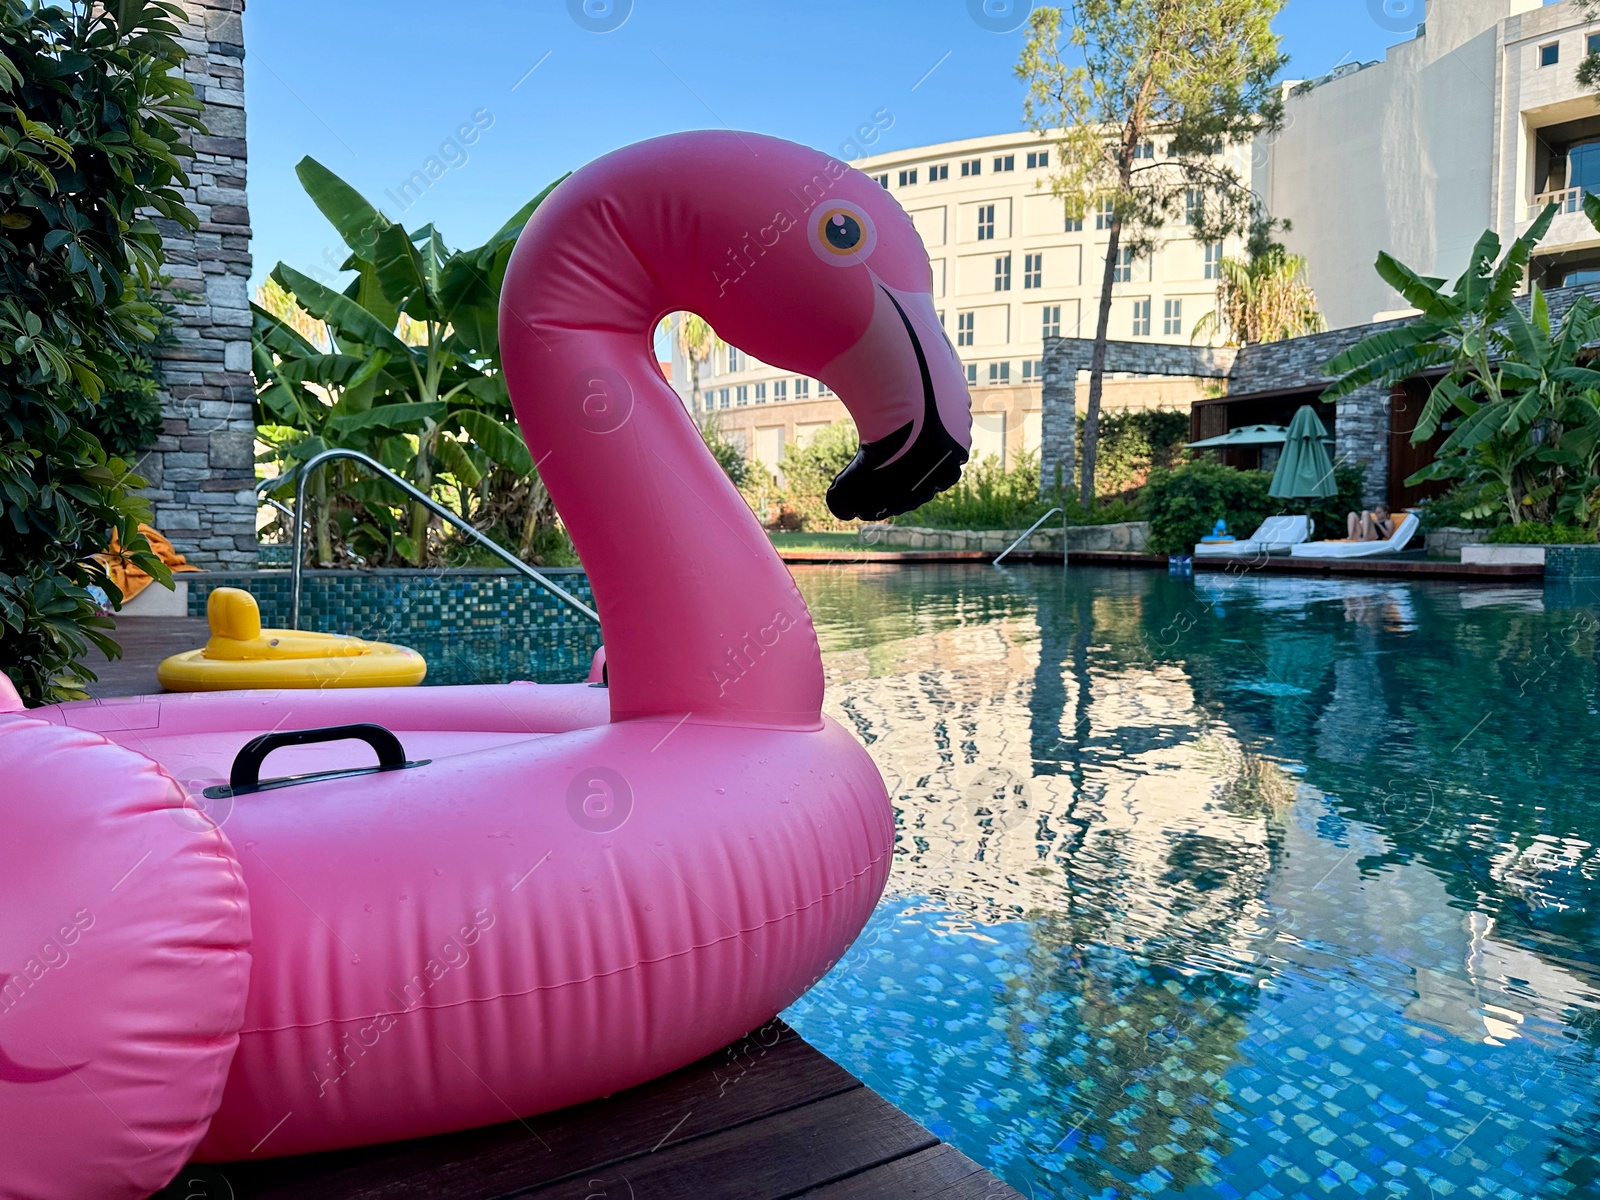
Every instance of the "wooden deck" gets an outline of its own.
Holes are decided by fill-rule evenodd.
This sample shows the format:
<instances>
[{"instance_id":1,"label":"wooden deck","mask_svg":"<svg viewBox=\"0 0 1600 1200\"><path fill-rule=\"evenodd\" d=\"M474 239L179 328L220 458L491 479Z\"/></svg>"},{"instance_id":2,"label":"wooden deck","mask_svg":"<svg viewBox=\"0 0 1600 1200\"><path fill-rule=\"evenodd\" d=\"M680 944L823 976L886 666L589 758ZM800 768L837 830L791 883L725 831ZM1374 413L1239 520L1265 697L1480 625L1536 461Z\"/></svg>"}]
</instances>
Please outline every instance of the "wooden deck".
<instances>
[{"instance_id":1,"label":"wooden deck","mask_svg":"<svg viewBox=\"0 0 1600 1200\"><path fill-rule=\"evenodd\" d=\"M493 1200L515 1196L538 1200L886 1200L1020 1200L1020 1195L873 1092L778 1020L718 1053L673 1074L609 1098L531 1119L409 1142L290 1159L190 1167L159 1196L163 1200L191 1197L260 1197L272 1200Z\"/></svg>"}]
</instances>

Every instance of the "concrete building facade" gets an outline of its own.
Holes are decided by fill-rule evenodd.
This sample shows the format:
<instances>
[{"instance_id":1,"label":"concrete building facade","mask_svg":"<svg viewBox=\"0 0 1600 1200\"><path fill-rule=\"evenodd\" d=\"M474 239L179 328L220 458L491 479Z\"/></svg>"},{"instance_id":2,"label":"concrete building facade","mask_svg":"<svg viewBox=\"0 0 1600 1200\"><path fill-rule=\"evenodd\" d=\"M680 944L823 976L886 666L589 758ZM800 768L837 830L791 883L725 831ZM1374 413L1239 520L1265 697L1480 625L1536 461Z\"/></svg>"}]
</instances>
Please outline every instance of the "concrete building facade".
<instances>
[{"instance_id":1,"label":"concrete building facade","mask_svg":"<svg viewBox=\"0 0 1600 1200\"><path fill-rule=\"evenodd\" d=\"M1557 200L1563 208L1537 254L1535 276L1542 286L1568 286L1600 278L1600 237L1581 212L1581 193L1600 188L1600 102L1575 79L1577 64L1600 43L1600 23L1571 0L1428 0L1425 19L1412 38L1391 48L1383 61L1352 65L1288 88L1285 128L1256 146L1257 177L1269 212L1293 223L1283 241L1309 260L1308 276L1331 328L1361 324L1407 309L1407 303L1375 274L1373 263L1382 250L1422 273L1453 279L1465 268L1472 246L1486 229L1494 229L1505 244L1524 232L1545 203Z\"/></svg>"},{"instance_id":2,"label":"concrete building facade","mask_svg":"<svg viewBox=\"0 0 1600 1200\"><path fill-rule=\"evenodd\" d=\"M946 333L966 365L974 403L974 453L1008 460L1022 450L1038 451L1042 436L1043 351L1046 338L1093 336L1108 234L1106 219L1093 210L1074 221L1048 186L1055 145L1034 133L1023 131L858 158L853 165L877 179L912 217L932 260L935 302ZM756 462L775 470L785 444L805 443L817 430L846 416L844 407L815 380L793 376L720 344L699 368L698 389L680 349L674 344L673 374L686 403L702 420L712 420ZM1129 264L1113 290L1111 337L1137 342L1189 344L1197 323L1215 308L1217 262L1239 245L1199 243L1181 218L1165 231L1155 255ZM1186 407L1203 393L1191 380L1108 380L1106 407ZM1231 151L1236 169L1249 171L1248 150ZM1152 158L1166 153L1160 138L1148 145Z\"/></svg>"}]
</instances>

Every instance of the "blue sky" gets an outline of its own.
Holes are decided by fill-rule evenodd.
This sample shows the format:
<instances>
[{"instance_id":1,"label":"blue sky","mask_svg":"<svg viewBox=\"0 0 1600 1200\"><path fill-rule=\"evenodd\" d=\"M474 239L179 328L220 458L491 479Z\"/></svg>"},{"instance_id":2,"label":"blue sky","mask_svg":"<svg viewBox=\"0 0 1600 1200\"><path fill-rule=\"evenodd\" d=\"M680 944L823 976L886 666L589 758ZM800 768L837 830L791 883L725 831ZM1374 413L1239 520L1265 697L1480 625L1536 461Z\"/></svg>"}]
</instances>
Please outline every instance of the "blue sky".
<instances>
[{"instance_id":1,"label":"blue sky","mask_svg":"<svg viewBox=\"0 0 1600 1200\"><path fill-rule=\"evenodd\" d=\"M408 0L258 0L246 8L246 78L250 149L250 200L257 284L278 260L330 279L343 253L336 236L302 193L293 166L308 153L355 185L385 212L412 227L433 220L452 245L474 246L549 180L622 144L681 129L727 126L787 137L835 153L854 128L883 108L894 118L874 152L1021 128L1021 86L1011 73L1024 33L985 30L968 12L984 0L458 0L446 5ZM1386 47L1409 34L1423 0L1290 0L1277 22L1295 79L1318 75L1345 61L1381 58ZM453 166L413 203L397 198L399 185L454 135L462 148L444 151ZM621 26L603 34L583 27L570 10L581 12L627 14ZM459 137L460 126L476 123L472 144ZM987 0L991 13L1020 0Z\"/></svg>"}]
</instances>

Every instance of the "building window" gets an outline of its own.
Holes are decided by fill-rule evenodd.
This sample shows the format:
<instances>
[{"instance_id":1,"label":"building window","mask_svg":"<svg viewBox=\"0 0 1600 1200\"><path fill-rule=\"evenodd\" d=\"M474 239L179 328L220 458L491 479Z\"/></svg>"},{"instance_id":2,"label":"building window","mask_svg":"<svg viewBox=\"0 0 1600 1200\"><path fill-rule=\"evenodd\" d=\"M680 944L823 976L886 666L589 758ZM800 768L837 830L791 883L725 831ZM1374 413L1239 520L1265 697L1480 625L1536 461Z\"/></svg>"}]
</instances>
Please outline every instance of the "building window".
<instances>
[{"instance_id":1,"label":"building window","mask_svg":"<svg viewBox=\"0 0 1600 1200\"><path fill-rule=\"evenodd\" d=\"M1132 303L1132 312L1131 335L1135 337L1149 336L1151 328L1151 299L1136 299Z\"/></svg>"},{"instance_id":2,"label":"building window","mask_svg":"<svg viewBox=\"0 0 1600 1200\"><path fill-rule=\"evenodd\" d=\"M1131 282L1134 257L1133 247L1120 247L1118 255L1118 259L1113 268L1113 283L1124 283Z\"/></svg>"},{"instance_id":3,"label":"building window","mask_svg":"<svg viewBox=\"0 0 1600 1200\"><path fill-rule=\"evenodd\" d=\"M794 397L797 401L809 399L809 380L804 378L796 378L794 386Z\"/></svg>"},{"instance_id":4,"label":"building window","mask_svg":"<svg viewBox=\"0 0 1600 1200\"><path fill-rule=\"evenodd\" d=\"M718 393L718 407L726 410L729 406L730 393L728 388L721 388Z\"/></svg>"},{"instance_id":5,"label":"building window","mask_svg":"<svg viewBox=\"0 0 1600 1200\"><path fill-rule=\"evenodd\" d=\"M957 347L974 345L975 329L975 312L959 312L957 322Z\"/></svg>"},{"instance_id":6,"label":"building window","mask_svg":"<svg viewBox=\"0 0 1600 1200\"><path fill-rule=\"evenodd\" d=\"M826 384L819 380L817 386L817 394L819 398L827 397L833 394Z\"/></svg>"},{"instance_id":7,"label":"building window","mask_svg":"<svg viewBox=\"0 0 1600 1200\"><path fill-rule=\"evenodd\" d=\"M899 171L899 186L904 187L916 185L918 181L918 170L914 168Z\"/></svg>"},{"instance_id":8,"label":"building window","mask_svg":"<svg viewBox=\"0 0 1600 1200\"><path fill-rule=\"evenodd\" d=\"M977 240L992 240L995 236L995 204L979 205L977 212Z\"/></svg>"},{"instance_id":9,"label":"building window","mask_svg":"<svg viewBox=\"0 0 1600 1200\"><path fill-rule=\"evenodd\" d=\"M1586 54L1600 54L1600 33L1590 33L1586 39Z\"/></svg>"},{"instance_id":10,"label":"building window","mask_svg":"<svg viewBox=\"0 0 1600 1200\"><path fill-rule=\"evenodd\" d=\"M993 362L989 364L989 385L994 386L1010 385L1010 362Z\"/></svg>"},{"instance_id":11,"label":"building window","mask_svg":"<svg viewBox=\"0 0 1600 1200\"><path fill-rule=\"evenodd\" d=\"M943 181L948 179L949 168L947 163L930 166L928 173L928 179L929 183Z\"/></svg>"},{"instance_id":12,"label":"building window","mask_svg":"<svg viewBox=\"0 0 1600 1200\"><path fill-rule=\"evenodd\" d=\"M974 159L961 162L961 169L960 173L962 177L977 176L981 174L981 159Z\"/></svg>"},{"instance_id":13,"label":"building window","mask_svg":"<svg viewBox=\"0 0 1600 1200\"><path fill-rule=\"evenodd\" d=\"M1079 232L1083 231L1084 226L1082 217L1075 217L1069 213L1065 216L1064 223L1064 231L1070 233Z\"/></svg>"},{"instance_id":14,"label":"building window","mask_svg":"<svg viewBox=\"0 0 1600 1200\"><path fill-rule=\"evenodd\" d=\"M1182 333L1182 299L1168 299L1164 301L1163 335L1176 335Z\"/></svg>"},{"instance_id":15,"label":"building window","mask_svg":"<svg viewBox=\"0 0 1600 1200\"><path fill-rule=\"evenodd\" d=\"M726 363L726 368L729 373L737 372L745 368L745 359L743 353L736 348L731 346L727 348Z\"/></svg>"},{"instance_id":16,"label":"building window","mask_svg":"<svg viewBox=\"0 0 1600 1200\"><path fill-rule=\"evenodd\" d=\"M1047 168L1049 164L1049 152L1047 151L1029 152L1027 156L1026 164L1028 168Z\"/></svg>"},{"instance_id":17,"label":"building window","mask_svg":"<svg viewBox=\"0 0 1600 1200\"><path fill-rule=\"evenodd\" d=\"M1006 254L995 258L994 291L1011 291L1011 254Z\"/></svg>"},{"instance_id":18,"label":"building window","mask_svg":"<svg viewBox=\"0 0 1600 1200\"><path fill-rule=\"evenodd\" d=\"M749 389L747 385L740 385L735 390L736 394L735 399L736 406L747 406L749 402Z\"/></svg>"},{"instance_id":19,"label":"building window","mask_svg":"<svg viewBox=\"0 0 1600 1200\"><path fill-rule=\"evenodd\" d=\"M764 404L767 400L767 383L758 383L754 385L754 402L757 404Z\"/></svg>"},{"instance_id":20,"label":"building window","mask_svg":"<svg viewBox=\"0 0 1600 1200\"><path fill-rule=\"evenodd\" d=\"M1155 150L1153 141L1147 140L1137 144L1134 149L1134 159L1153 160L1155 156Z\"/></svg>"},{"instance_id":21,"label":"building window","mask_svg":"<svg viewBox=\"0 0 1600 1200\"><path fill-rule=\"evenodd\" d=\"M1097 204L1095 228L1101 230L1109 229L1112 224L1114 209L1114 201L1109 197L1101 197Z\"/></svg>"},{"instance_id":22,"label":"building window","mask_svg":"<svg viewBox=\"0 0 1600 1200\"><path fill-rule=\"evenodd\" d=\"M993 170L998 173L1001 172L1010 172L1014 170L1014 155L996 156L993 161Z\"/></svg>"},{"instance_id":23,"label":"building window","mask_svg":"<svg viewBox=\"0 0 1600 1200\"><path fill-rule=\"evenodd\" d=\"M1060 336L1061 330L1061 305L1047 305L1042 308L1042 337L1047 339Z\"/></svg>"},{"instance_id":24,"label":"building window","mask_svg":"<svg viewBox=\"0 0 1600 1200\"><path fill-rule=\"evenodd\" d=\"M977 364L969 362L966 366L966 372L967 382L969 386L976 386L977 382Z\"/></svg>"},{"instance_id":25,"label":"building window","mask_svg":"<svg viewBox=\"0 0 1600 1200\"><path fill-rule=\"evenodd\" d=\"M1185 191L1185 224L1192 226L1198 224L1203 204L1201 189L1190 188Z\"/></svg>"},{"instance_id":26,"label":"building window","mask_svg":"<svg viewBox=\"0 0 1600 1200\"><path fill-rule=\"evenodd\" d=\"M1213 280L1220 278L1220 265L1223 247L1221 243L1210 243L1205 246L1204 271L1204 279Z\"/></svg>"},{"instance_id":27,"label":"building window","mask_svg":"<svg viewBox=\"0 0 1600 1200\"><path fill-rule=\"evenodd\" d=\"M1025 255L1025 266L1023 283L1024 289L1037 289L1042 287L1042 273L1043 257L1042 253L1030 253Z\"/></svg>"},{"instance_id":28,"label":"building window","mask_svg":"<svg viewBox=\"0 0 1600 1200\"><path fill-rule=\"evenodd\" d=\"M772 388L772 398L774 403L783 402L787 400L787 391L788 385L786 380L780 380L773 383Z\"/></svg>"},{"instance_id":29,"label":"building window","mask_svg":"<svg viewBox=\"0 0 1600 1200\"><path fill-rule=\"evenodd\" d=\"M1557 65L1559 61L1559 42L1554 42L1539 47L1539 67L1546 67Z\"/></svg>"},{"instance_id":30,"label":"building window","mask_svg":"<svg viewBox=\"0 0 1600 1200\"><path fill-rule=\"evenodd\" d=\"M883 188L887 190L890 186L888 173L885 173L874 176L877 183Z\"/></svg>"},{"instance_id":31,"label":"building window","mask_svg":"<svg viewBox=\"0 0 1600 1200\"><path fill-rule=\"evenodd\" d=\"M1022 368L1022 376L1023 382L1043 382L1043 359L1024 361Z\"/></svg>"}]
</instances>

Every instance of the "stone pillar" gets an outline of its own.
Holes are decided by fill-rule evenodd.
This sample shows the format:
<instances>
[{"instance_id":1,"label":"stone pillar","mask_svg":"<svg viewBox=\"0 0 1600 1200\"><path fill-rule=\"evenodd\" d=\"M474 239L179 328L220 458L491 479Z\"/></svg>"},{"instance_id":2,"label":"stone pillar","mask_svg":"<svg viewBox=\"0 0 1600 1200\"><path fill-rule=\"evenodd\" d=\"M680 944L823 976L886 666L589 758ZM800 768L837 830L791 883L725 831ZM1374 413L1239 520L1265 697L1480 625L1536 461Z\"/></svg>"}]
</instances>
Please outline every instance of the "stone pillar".
<instances>
[{"instance_id":1,"label":"stone pillar","mask_svg":"<svg viewBox=\"0 0 1600 1200\"><path fill-rule=\"evenodd\" d=\"M1387 501L1389 464L1390 390L1387 386L1368 386L1352 393L1337 401L1335 440L1337 462L1362 466L1365 470L1362 504L1369 506Z\"/></svg>"},{"instance_id":2,"label":"stone pillar","mask_svg":"<svg viewBox=\"0 0 1600 1200\"><path fill-rule=\"evenodd\" d=\"M1070 493L1075 491L1077 414L1076 409L1076 391L1079 366L1078 356L1065 352L1065 339L1053 338L1045 340L1041 397L1040 487L1042 496L1048 497L1053 494L1058 470L1063 489Z\"/></svg>"},{"instance_id":3,"label":"stone pillar","mask_svg":"<svg viewBox=\"0 0 1600 1200\"><path fill-rule=\"evenodd\" d=\"M248 280L251 270L250 229L247 203L242 14L244 0L183 0L187 15L179 37L189 56L183 72L204 104L206 135L192 134L185 200L201 220L193 233L161 217L156 222L163 235L175 309L175 344L162 351L164 423L162 435L141 459L139 470L149 481L155 524L195 566L217 569L255 567L254 434Z\"/></svg>"}]
</instances>

